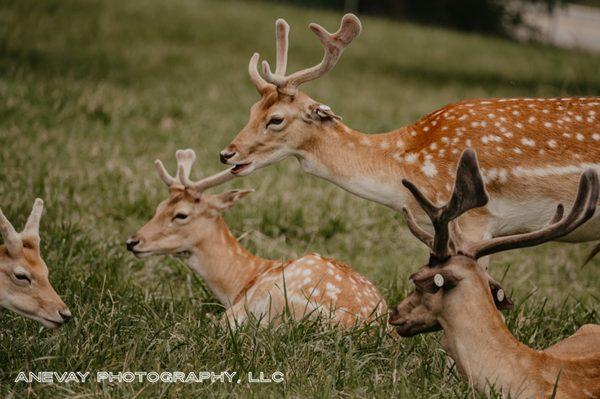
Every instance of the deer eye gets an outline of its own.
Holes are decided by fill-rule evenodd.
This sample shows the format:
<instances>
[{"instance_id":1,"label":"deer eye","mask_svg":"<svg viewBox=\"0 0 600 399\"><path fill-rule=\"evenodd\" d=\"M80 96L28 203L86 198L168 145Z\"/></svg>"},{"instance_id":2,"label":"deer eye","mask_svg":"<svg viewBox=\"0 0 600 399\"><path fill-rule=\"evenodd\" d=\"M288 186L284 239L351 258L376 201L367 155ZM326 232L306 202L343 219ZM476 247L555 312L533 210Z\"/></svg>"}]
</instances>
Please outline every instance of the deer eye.
<instances>
[{"instance_id":1,"label":"deer eye","mask_svg":"<svg viewBox=\"0 0 600 399\"><path fill-rule=\"evenodd\" d=\"M280 125L283 123L284 119L280 117L274 116L275 117L271 117L267 124L267 127L273 125L275 126Z\"/></svg>"},{"instance_id":2,"label":"deer eye","mask_svg":"<svg viewBox=\"0 0 600 399\"><path fill-rule=\"evenodd\" d=\"M31 279L27 274L19 272L15 272L14 275L15 279L19 280L18 281L26 283L31 284Z\"/></svg>"},{"instance_id":3,"label":"deer eye","mask_svg":"<svg viewBox=\"0 0 600 399\"><path fill-rule=\"evenodd\" d=\"M178 213L173 217L174 221L176 219L180 220L184 220L188 218L188 215L183 213Z\"/></svg>"}]
</instances>

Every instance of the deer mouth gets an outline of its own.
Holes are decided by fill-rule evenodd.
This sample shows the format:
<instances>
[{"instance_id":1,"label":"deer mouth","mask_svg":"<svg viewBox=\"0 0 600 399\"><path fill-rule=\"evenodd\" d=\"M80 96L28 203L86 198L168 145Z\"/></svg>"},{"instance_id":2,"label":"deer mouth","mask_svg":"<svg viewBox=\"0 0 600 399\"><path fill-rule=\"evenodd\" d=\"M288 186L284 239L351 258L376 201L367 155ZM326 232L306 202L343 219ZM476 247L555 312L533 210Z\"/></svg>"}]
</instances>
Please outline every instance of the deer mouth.
<instances>
[{"instance_id":1,"label":"deer mouth","mask_svg":"<svg viewBox=\"0 0 600 399\"><path fill-rule=\"evenodd\" d=\"M141 259L149 257L155 254L153 251L143 251L133 250L132 252L135 257L139 259Z\"/></svg>"},{"instance_id":2,"label":"deer mouth","mask_svg":"<svg viewBox=\"0 0 600 399\"><path fill-rule=\"evenodd\" d=\"M41 323L46 327L50 329L55 329L63 325L65 323L61 322L58 322L54 320L46 318L47 317L41 317L40 320Z\"/></svg>"},{"instance_id":3,"label":"deer mouth","mask_svg":"<svg viewBox=\"0 0 600 399\"><path fill-rule=\"evenodd\" d=\"M252 161L253 162L243 163L236 163L234 167L231 169L231 173L238 176L244 176L250 174L254 169L254 162Z\"/></svg>"}]
</instances>

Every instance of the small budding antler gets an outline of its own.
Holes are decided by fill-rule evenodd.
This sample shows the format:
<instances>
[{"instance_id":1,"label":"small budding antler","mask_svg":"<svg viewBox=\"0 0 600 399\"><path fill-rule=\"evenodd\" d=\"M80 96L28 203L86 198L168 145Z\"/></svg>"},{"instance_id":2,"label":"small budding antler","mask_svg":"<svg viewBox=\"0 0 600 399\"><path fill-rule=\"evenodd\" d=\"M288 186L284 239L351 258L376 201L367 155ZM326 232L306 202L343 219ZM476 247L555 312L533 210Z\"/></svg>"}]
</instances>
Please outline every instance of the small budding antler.
<instances>
[{"instance_id":1,"label":"small budding antler","mask_svg":"<svg viewBox=\"0 0 600 399\"><path fill-rule=\"evenodd\" d=\"M417 202L429 217L433 225L435 233L433 237L417 225L411 212L404 206L403 211L408 227L417 238L430 247L433 255L440 260L450 256L449 248L450 232L447 224L461 215L471 209L483 206L489 201L479 169L475 152L468 148L463 153L458 163L454 188L450 200L444 205L439 207L434 205L413 183L406 179L402 181L403 185L410 190Z\"/></svg>"},{"instance_id":2,"label":"small budding antler","mask_svg":"<svg viewBox=\"0 0 600 399\"><path fill-rule=\"evenodd\" d=\"M312 23L308 26L317 36L323 45L324 49L324 57L318 65L298 71L285 77L287 62L289 25L282 19L278 19L276 23L276 45L277 49L276 68L273 74L267 61L262 62L264 78L259 75L258 68L259 53L255 53L249 62L249 72L251 79L261 94L272 84L281 93L292 96L296 94L299 85L321 77L335 66L343 51L361 31L362 27L359 19L354 14L346 14L342 19L340 27L333 35L316 23Z\"/></svg>"},{"instance_id":3,"label":"small budding antler","mask_svg":"<svg viewBox=\"0 0 600 399\"><path fill-rule=\"evenodd\" d=\"M230 171L234 168L230 168L195 182L190 179L191 169L196 158L195 152L190 149L185 150L180 150L176 151L177 164L178 164L176 177L171 176L166 170L163 164L160 160L156 160L155 164L157 168L158 175L169 188L177 186L200 193L210 188L224 183L237 177Z\"/></svg>"},{"instance_id":4,"label":"small budding antler","mask_svg":"<svg viewBox=\"0 0 600 399\"><path fill-rule=\"evenodd\" d=\"M40 240L39 233L39 225L43 209L43 200L39 198L36 198L30 215L22 232L18 234L13 226L0 209L0 234L2 237L10 255L13 256L17 256L21 253L23 246L23 237L27 237L29 239L34 239L38 244Z\"/></svg>"}]
</instances>

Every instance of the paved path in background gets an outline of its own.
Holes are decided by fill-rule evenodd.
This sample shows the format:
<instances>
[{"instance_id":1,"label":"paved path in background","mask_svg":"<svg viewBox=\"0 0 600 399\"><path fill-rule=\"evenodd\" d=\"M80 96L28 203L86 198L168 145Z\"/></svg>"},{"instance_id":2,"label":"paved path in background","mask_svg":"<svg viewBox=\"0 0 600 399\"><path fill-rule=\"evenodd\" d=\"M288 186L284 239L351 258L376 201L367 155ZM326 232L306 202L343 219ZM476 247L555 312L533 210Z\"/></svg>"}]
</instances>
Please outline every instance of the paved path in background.
<instances>
[{"instance_id":1,"label":"paved path in background","mask_svg":"<svg viewBox=\"0 0 600 399\"><path fill-rule=\"evenodd\" d=\"M538 28L542 35L542 40L563 47L578 48L596 52L600 52L600 9L598 8L576 5L569 5L556 9L552 16L538 9L532 9L524 14L525 21ZM525 37L522 33L518 36Z\"/></svg>"}]
</instances>

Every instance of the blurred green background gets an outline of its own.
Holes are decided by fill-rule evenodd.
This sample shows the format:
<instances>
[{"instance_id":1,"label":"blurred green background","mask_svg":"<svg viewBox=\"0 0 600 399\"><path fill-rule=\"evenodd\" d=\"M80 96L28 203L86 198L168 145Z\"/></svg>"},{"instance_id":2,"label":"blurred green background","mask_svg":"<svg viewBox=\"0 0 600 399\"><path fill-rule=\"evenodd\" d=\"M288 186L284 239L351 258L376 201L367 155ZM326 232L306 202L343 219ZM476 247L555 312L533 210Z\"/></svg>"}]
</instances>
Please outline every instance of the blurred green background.
<instances>
[{"instance_id":1,"label":"blurred green background","mask_svg":"<svg viewBox=\"0 0 600 399\"><path fill-rule=\"evenodd\" d=\"M250 106L259 98L247 76L247 63L254 50L271 61L274 57L274 20L283 16L291 24L289 71L315 64L322 56L321 46L306 25L315 20L331 31L338 26L341 12L262 2L200 0L105 0L0 0L0 206L19 229L37 195L45 199L46 209L42 222L43 249L54 286L74 313L73 323L54 332L6 311L0 313L0 397L61 397L82 396L121 397L233 396L354 397L464 397L472 393L455 371L447 371L436 333L395 342L372 334L302 325L263 330L249 326L233 336L212 322L222 311L200 280L176 259L164 258L139 262L124 251L124 240L153 214L156 204L167 195L163 184L155 175L152 161L158 157L173 169L175 149L192 147L198 154L195 177L221 170L217 155L246 122ZM331 106L350 127L366 132L380 132L406 125L441 106L470 97L596 95L600 92L600 55L564 50L539 44L519 44L506 39L360 15L364 29L329 75L302 88L311 96ZM374 281L393 305L412 289L406 277L426 260L427 252L406 230L400 214L353 196L332 185L302 173L295 161L289 160L223 187L249 187L257 190L225 215L229 225L245 246L263 257L292 258L314 251L345 261ZM548 244L539 248L510 252L494 258L490 270L511 292L518 307L508 315L508 326L526 343L540 349L573 333L582 323L599 321L599 260L581 268L581 263L592 244ZM179 370L284 371L287 383L280 385L98 385L53 385L13 383L18 371Z\"/></svg>"}]
</instances>

